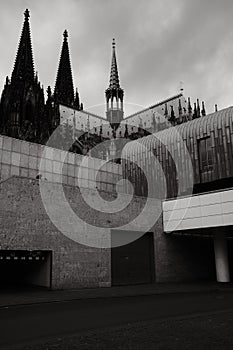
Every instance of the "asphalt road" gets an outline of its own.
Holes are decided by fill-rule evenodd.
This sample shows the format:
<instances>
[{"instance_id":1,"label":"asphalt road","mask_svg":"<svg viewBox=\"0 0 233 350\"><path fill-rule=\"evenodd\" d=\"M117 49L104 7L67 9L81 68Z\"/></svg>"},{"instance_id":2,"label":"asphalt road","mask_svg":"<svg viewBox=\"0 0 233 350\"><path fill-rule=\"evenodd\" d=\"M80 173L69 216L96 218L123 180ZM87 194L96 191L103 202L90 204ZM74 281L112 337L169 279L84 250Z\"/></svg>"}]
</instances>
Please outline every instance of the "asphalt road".
<instances>
[{"instance_id":1,"label":"asphalt road","mask_svg":"<svg viewBox=\"0 0 233 350\"><path fill-rule=\"evenodd\" d=\"M205 313L221 312L225 310L233 309L233 296L231 292L213 292L211 293L197 293L177 294L157 295L115 298L78 300L74 301L37 304L22 306L15 306L0 308L0 349L6 349L12 346L22 346L23 344L46 341L51 339L83 332L90 330L94 330L103 329L107 327L127 324L142 321L166 319L200 314Z\"/></svg>"}]
</instances>

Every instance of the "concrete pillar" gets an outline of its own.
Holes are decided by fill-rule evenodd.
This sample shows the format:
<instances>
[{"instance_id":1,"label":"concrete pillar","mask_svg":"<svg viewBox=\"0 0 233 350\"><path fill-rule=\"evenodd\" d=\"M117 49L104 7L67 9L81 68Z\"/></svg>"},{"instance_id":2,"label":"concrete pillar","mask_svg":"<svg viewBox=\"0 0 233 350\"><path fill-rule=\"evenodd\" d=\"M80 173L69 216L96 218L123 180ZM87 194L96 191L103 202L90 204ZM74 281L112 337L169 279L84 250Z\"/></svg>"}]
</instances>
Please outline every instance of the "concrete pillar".
<instances>
[{"instance_id":1,"label":"concrete pillar","mask_svg":"<svg viewBox=\"0 0 233 350\"><path fill-rule=\"evenodd\" d=\"M214 235L214 240L215 260L216 272L217 282L230 282L229 266L228 255L227 244L227 240L223 232L219 232Z\"/></svg>"}]
</instances>

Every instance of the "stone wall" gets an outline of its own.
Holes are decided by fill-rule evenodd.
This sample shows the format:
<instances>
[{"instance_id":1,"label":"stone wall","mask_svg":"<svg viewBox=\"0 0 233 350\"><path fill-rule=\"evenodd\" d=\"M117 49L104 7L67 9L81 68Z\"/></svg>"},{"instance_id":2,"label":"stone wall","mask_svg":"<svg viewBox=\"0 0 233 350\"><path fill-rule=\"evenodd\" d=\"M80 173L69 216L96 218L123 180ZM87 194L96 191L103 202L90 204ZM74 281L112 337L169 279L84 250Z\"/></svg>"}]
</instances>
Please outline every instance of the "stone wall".
<instances>
[{"instance_id":1,"label":"stone wall","mask_svg":"<svg viewBox=\"0 0 233 350\"><path fill-rule=\"evenodd\" d=\"M33 143L11 138L4 136L0 136L0 179L5 179L11 176L19 176L33 178L35 179L41 172L48 181L59 182L65 184L88 188L98 188L105 191L113 192L115 189L115 184L122 179L122 173L121 166L114 163L107 163L99 159L89 157L85 157L72 153ZM121 184L118 188L119 191L123 191Z\"/></svg>"},{"instance_id":2,"label":"stone wall","mask_svg":"<svg viewBox=\"0 0 233 350\"><path fill-rule=\"evenodd\" d=\"M102 248L96 248L78 243L68 237L59 231L57 227L52 223L44 207L41 197L38 180L15 176L0 183L0 249L4 250L8 249L13 250L52 250L53 254L52 265L52 288L73 288L96 287L111 286L111 249ZM134 198L132 205L125 210L114 214L107 214L88 209L82 199L79 188L67 185L63 186L65 195L73 210L85 221L94 227L95 240L102 239L97 227L104 227L106 232L106 239L111 240L111 228L126 223L138 214L141 210L143 203L140 198ZM102 192L103 197L107 200L111 201L115 199L115 195L107 192ZM48 182L49 190L56 192L59 184ZM85 189L88 197L95 198L95 191L90 189ZM85 235L80 224L77 230ZM63 206L62 200L57 203L58 208Z\"/></svg>"},{"instance_id":3,"label":"stone wall","mask_svg":"<svg viewBox=\"0 0 233 350\"><path fill-rule=\"evenodd\" d=\"M196 235L185 235L165 234L158 230L155 230L155 252L156 282L186 282L206 280L207 281L216 281L213 239L210 237L203 237Z\"/></svg>"}]
</instances>

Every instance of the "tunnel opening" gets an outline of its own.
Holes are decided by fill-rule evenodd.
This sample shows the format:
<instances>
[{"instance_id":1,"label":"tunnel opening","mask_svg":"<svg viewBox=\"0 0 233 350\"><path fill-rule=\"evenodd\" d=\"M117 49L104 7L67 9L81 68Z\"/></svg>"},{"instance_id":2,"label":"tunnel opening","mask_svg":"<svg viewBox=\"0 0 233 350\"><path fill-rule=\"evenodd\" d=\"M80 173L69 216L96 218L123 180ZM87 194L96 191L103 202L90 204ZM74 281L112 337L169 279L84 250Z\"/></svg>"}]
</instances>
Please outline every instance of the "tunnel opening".
<instances>
[{"instance_id":1,"label":"tunnel opening","mask_svg":"<svg viewBox=\"0 0 233 350\"><path fill-rule=\"evenodd\" d=\"M34 251L24 250L0 250L0 289L9 289L36 288L51 288L52 260L52 251L46 251L38 250Z\"/></svg>"}]
</instances>

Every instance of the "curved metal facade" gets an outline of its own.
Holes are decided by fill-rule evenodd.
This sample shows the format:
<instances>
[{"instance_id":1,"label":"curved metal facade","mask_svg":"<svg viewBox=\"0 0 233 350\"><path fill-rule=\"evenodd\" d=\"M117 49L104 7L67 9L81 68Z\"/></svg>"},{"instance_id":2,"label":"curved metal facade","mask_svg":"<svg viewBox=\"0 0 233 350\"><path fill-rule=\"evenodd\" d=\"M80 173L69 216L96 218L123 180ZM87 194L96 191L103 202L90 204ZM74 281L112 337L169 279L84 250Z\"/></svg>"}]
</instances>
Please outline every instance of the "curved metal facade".
<instances>
[{"instance_id":1,"label":"curved metal facade","mask_svg":"<svg viewBox=\"0 0 233 350\"><path fill-rule=\"evenodd\" d=\"M132 182L134 186L136 195L148 195L148 190L147 181L153 189L150 195L164 197L165 186L167 189L166 198L174 197L178 194L190 194L193 190L196 192L201 192L224 187L231 187L233 184L233 106L199 118L131 142L126 145L122 154L123 159L122 163L124 176Z\"/></svg>"}]
</instances>

